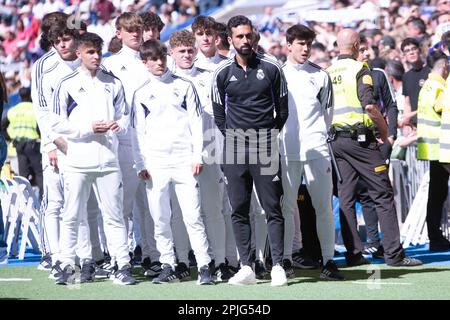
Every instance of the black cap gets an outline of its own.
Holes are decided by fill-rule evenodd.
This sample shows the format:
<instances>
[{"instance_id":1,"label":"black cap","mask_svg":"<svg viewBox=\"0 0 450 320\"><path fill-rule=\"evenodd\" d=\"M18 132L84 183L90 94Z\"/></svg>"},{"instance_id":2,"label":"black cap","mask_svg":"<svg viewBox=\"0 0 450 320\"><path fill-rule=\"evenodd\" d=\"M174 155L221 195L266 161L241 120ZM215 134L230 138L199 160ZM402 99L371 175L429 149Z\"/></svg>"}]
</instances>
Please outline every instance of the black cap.
<instances>
[{"instance_id":1,"label":"black cap","mask_svg":"<svg viewBox=\"0 0 450 320\"><path fill-rule=\"evenodd\" d=\"M390 36L383 36L381 40L380 39L380 44L384 45L386 47L390 47L391 49L395 49L396 43L394 38Z\"/></svg>"}]
</instances>

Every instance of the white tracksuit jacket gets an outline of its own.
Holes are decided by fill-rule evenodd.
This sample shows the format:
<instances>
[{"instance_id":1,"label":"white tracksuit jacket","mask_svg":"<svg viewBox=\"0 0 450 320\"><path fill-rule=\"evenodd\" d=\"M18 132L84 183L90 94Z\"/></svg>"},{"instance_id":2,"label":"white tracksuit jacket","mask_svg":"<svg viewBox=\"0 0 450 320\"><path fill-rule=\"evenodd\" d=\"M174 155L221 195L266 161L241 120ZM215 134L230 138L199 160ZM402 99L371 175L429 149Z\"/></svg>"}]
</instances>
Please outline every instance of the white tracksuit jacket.
<instances>
[{"instance_id":1,"label":"white tracksuit jacket","mask_svg":"<svg viewBox=\"0 0 450 320\"><path fill-rule=\"evenodd\" d=\"M78 59L71 61L64 61L54 49L53 49L41 57L32 67L32 82L31 93L36 117L41 133L41 151L46 153L56 149L56 146L48 139L49 123L44 120L49 112L52 112L52 95L58 84L61 79L69 74L78 67L80 66L80 60Z\"/></svg>"},{"instance_id":2,"label":"white tracksuit jacket","mask_svg":"<svg viewBox=\"0 0 450 320\"><path fill-rule=\"evenodd\" d=\"M289 92L289 109L290 113L285 125L281 133L280 154L290 160L303 161L321 157L325 157L329 156L328 148L326 143L327 131L330 125L332 116L332 94L328 75L324 70L308 61L301 65L295 65L288 61L283 67L283 71L288 82ZM314 153L308 152L315 149Z\"/></svg>"},{"instance_id":3,"label":"white tracksuit jacket","mask_svg":"<svg viewBox=\"0 0 450 320\"><path fill-rule=\"evenodd\" d=\"M300 222L294 220L300 217L294 213L298 210L297 201L298 189L304 176L311 199L316 212L317 222L317 230L325 263L334 256L334 226L331 203L332 195L332 185L331 164L328 147L326 142L328 129L331 123L333 107L332 85L328 74L318 66L308 61L303 64L293 64L288 60L283 68L288 85L289 97L289 117L281 133L282 180L283 184L284 196L282 209L285 222L284 254L286 259L291 259L293 248L294 232L300 234Z\"/></svg>"},{"instance_id":4,"label":"white tracksuit jacket","mask_svg":"<svg viewBox=\"0 0 450 320\"><path fill-rule=\"evenodd\" d=\"M136 157L136 150L137 140L134 128L130 128L126 135L119 137L119 163L121 167L124 191L124 200L123 207L124 215L128 220L132 214L134 237L137 243L141 246L143 258L150 256L151 260L155 261L159 259L159 255L154 244L153 229L153 222L148 211L147 199L138 199L136 194L145 190L145 183L140 180L134 167L135 162L143 162ZM134 92L146 82L149 76L148 70L140 58L139 53L124 45L119 52L105 59L103 65L106 69L110 71L121 80L124 87L125 99L131 110L131 108ZM129 116L135 116L132 109ZM145 229L151 230L146 234ZM131 245L130 251L134 250ZM138 191L140 187L142 190Z\"/></svg>"},{"instance_id":5,"label":"white tracksuit jacket","mask_svg":"<svg viewBox=\"0 0 450 320\"><path fill-rule=\"evenodd\" d=\"M66 171L79 172L102 172L119 170L117 149L118 145L117 136L126 134L129 124L129 109L124 100L124 91L120 80L104 70L99 69L95 77L91 77L87 70L79 67L74 72L62 79L53 95L53 111L56 115L52 117L51 123L53 132L50 137L53 141L55 135L65 137L68 142L68 149L66 159ZM98 120L116 120L121 130L117 134L109 131L105 134L94 134L91 123ZM95 106L102 106L100 109Z\"/></svg>"},{"instance_id":6,"label":"white tracksuit jacket","mask_svg":"<svg viewBox=\"0 0 450 320\"><path fill-rule=\"evenodd\" d=\"M105 59L102 63L106 70L111 72L122 81L125 94L125 100L128 105L131 106L134 92L145 83L148 78L148 72L145 66L139 56L139 52L133 50L125 46L124 45L119 52ZM119 137L119 141L120 145L131 146L131 130L126 134ZM132 159L132 154L130 154L130 159ZM132 116L133 112L129 114Z\"/></svg>"},{"instance_id":7,"label":"white tracksuit jacket","mask_svg":"<svg viewBox=\"0 0 450 320\"><path fill-rule=\"evenodd\" d=\"M135 125L138 141L139 151L143 154L138 157L144 159L144 163L136 163L137 172L147 168L171 167L196 163L202 163L203 136L202 127L202 108L196 91L192 83L188 80L175 75L167 69L163 76L157 77L150 75L150 79L140 88L136 91L133 101L133 107L136 113L136 121Z\"/></svg>"}]
</instances>

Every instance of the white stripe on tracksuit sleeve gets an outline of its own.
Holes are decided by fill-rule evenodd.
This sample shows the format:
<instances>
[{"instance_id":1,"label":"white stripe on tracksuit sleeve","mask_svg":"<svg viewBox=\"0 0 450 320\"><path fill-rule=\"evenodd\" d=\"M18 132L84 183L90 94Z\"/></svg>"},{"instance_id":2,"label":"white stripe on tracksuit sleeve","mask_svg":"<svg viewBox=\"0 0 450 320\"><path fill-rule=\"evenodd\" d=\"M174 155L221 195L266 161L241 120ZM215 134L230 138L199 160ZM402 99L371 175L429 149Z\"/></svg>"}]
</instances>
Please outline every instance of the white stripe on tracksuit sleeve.
<instances>
[{"instance_id":1,"label":"white stripe on tracksuit sleeve","mask_svg":"<svg viewBox=\"0 0 450 320\"><path fill-rule=\"evenodd\" d=\"M203 162L202 158L203 144L203 137L202 114L202 108L196 89L191 82L186 94L187 109L189 116L189 123L191 131L192 136L193 148L193 163L199 164Z\"/></svg>"},{"instance_id":2,"label":"white stripe on tracksuit sleeve","mask_svg":"<svg viewBox=\"0 0 450 320\"><path fill-rule=\"evenodd\" d=\"M95 134L92 127L92 122L87 121L84 123L77 123L76 125L68 120L68 112L67 112L69 97L68 89L64 83L65 79L63 79L59 84L53 95L53 114L50 115L50 121L52 132L49 133L49 137L53 142L58 136L63 135L69 139L74 140L81 140L86 138Z\"/></svg>"}]
</instances>

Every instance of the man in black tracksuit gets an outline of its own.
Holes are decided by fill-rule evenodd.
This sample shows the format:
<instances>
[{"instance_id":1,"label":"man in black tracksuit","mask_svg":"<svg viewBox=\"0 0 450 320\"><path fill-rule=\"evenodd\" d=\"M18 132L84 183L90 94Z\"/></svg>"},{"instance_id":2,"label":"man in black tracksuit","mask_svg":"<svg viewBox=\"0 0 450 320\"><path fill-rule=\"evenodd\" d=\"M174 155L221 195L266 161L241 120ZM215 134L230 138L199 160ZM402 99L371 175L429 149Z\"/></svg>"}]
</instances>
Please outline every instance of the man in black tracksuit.
<instances>
[{"instance_id":1,"label":"man in black tracksuit","mask_svg":"<svg viewBox=\"0 0 450 320\"><path fill-rule=\"evenodd\" d=\"M227 29L229 37L237 52L236 57L225 62L216 70L212 85L212 99L215 122L225 137L223 170L227 181L227 188L232 208L232 223L241 263L245 269L230 280L229 284L251 284L255 283L250 256L251 244L251 231L249 213L253 182L262 206L267 215L268 233L274 268L272 272L272 286L286 285L286 278L282 279L276 275L282 264L284 239L284 221L281 210L280 201L283 193L281 180L277 142L278 133L282 128L288 116L287 86L282 70L278 63L252 50L252 25L249 19L243 16L236 16L229 20Z\"/></svg>"}]
</instances>

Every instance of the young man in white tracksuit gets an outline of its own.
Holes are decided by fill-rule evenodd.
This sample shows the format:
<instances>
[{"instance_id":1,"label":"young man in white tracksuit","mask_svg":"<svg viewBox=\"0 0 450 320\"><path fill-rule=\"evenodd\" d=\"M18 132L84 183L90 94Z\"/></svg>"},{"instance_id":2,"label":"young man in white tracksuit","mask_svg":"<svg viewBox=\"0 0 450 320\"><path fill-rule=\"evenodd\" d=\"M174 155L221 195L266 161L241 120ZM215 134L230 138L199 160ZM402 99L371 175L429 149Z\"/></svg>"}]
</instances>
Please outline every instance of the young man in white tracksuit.
<instances>
[{"instance_id":1,"label":"young man in white tracksuit","mask_svg":"<svg viewBox=\"0 0 450 320\"><path fill-rule=\"evenodd\" d=\"M33 101L33 105L41 134L42 169L44 180L44 192L42 206L41 210L42 214L40 223L41 227L41 249L43 253L38 269L50 271L58 258L56 257L51 257L54 253L59 251L58 241L54 239L59 239L58 233L59 227L58 218L60 210L62 206L62 188L59 188L59 175L55 170L55 166L50 165L50 158L56 159L56 146L48 141L46 133L47 128L46 123L42 120L51 108L51 91L45 89L47 83L42 81L43 75L48 73L58 61L60 57L55 47L51 46L51 49L36 61L33 65L31 72L31 97ZM49 46L48 33L51 26L60 21L66 21L68 16L63 13L57 13L53 12L44 16L42 20L42 31L41 38L45 38ZM72 57L68 54L71 60L77 59Z\"/></svg>"},{"instance_id":2,"label":"young man in white tracksuit","mask_svg":"<svg viewBox=\"0 0 450 320\"><path fill-rule=\"evenodd\" d=\"M209 242L212 250L212 256L216 266L216 278L220 281L227 281L232 275L228 267L225 263L225 224L222 212L222 202L224 186L223 177L219 164L221 152L214 148L214 136L220 133L214 124L212 116L206 110L212 113L212 109L210 95L210 89L212 76L212 72L195 67L193 63L197 50L195 46L196 41L194 36L189 30L181 30L172 34L169 42L171 50L171 55L175 62L175 74L188 79L193 83L196 89L203 108L203 118L204 144L203 160L205 161L202 172L199 176L199 182L201 197L201 201L202 217L205 224ZM180 245L175 241L178 257L181 261L180 253L184 255L183 259L187 259L188 252L186 252L187 246L182 246L181 253L179 249Z\"/></svg>"},{"instance_id":3,"label":"young man in white tracksuit","mask_svg":"<svg viewBox=\"0 0 450 320\"><path fill-rule=\"evenodd\" d=\"M208 254L208 243L205 228L200 215L200 199L197 175L201 174L202 166L203 133L202 128L202 108L196 90L191 82L173 74L166 66L167 48L157 40L148 40L140 46L140 56L150 73L148 81L134 93L133 106L136 113L135 122L139 150L143 155L144 162L136 164L140 177L147 180L147 192L150 210L155 223L155 235L157 248L161 255L162 271L158 277L153 279L153 283L168 283L180 280L175 270L176 263L171 226L170 191L172 186L182 210L183 217L192 247L196 256L199 270L198 284L213 284L212 277L208 265L211 260Z\"/></svg>"},{"instance_id":4,"label":"young man in white tracksuit","mask_svg":"<svg viewBox=\"0 0 450 320\"><path fill-rule=\"evenodd\" d=\"M288 59L283 69L288 85L289 97L289 116L281 134L282 177L284 196L282 209L285 222L285 237L284 258L291 260L294 234L294 213L296 213L298 191L303 175L316 212L318 236L322 250L323 262L323 267L320 277L327 280L342 280L343 278L333 261L335 236L331 201L332 197L332 176L330 155L327 144L327 133L332 117L332 85L328 74L318 66L308 61L310 54L311 45L315 37L315 32L303 25L295 25L287 30L286 37L289 54Z\"/></svg>"},{"instance_id":5,"label":"young man in white tracksuit","mask_svg":"<svg viewBox=\"0 0 450 320\"><path fill-rule=\"evenodd\" d=\"M211 16L199 16L192 22L192 31L195 37L198 50L194 63L195 68L212 72L210 82L212 81L213 73L216 71L220 64L227 60L227 58L219 55L216 45L216 41L218 37L217 26L217 22ZM224 236L225 238L225 254L230 270L237 271L238 263L236 244L233 234L231 218L231 208L226 188L223 185L222 198L222 210L225 227L225 235L216 228L215 234L216 240L211 241L220 244ZM215 159L221 159L223 147L223 136L218 130L213 117L212 103L208 103L204 109L204 131L211 130L214 138L207 148L214 147L215 153ZM213 193L214 187L208 186L217 183L215 179L207 178L205 180L206 187L201 189L202 198L210 198L212 203L219 196ZM216 265L218 265L218 261L215 261ZM221 163L221 160L216 162Z\"/></svg>"},{"instance_id":6,"label":"young man in white tracksuit","mask_svg":"<svg viewBox=\"0 0 450 320\"><path fill-rule=\"evenodd\" d=\"M51 125L50 141L62 136L67 140L67 145L63 150L66 154L64 187L65 203L65 210L61 224L61 258L63 271L56 280L57 284L73 283L74 277L75 249L80 222L87 213L87 204L92 186L101 200L104 226L110 252L116 259L119 269L114 275L114 283L125 285L134 284L135 280L131 275L127 245L127 237L122 210L123 184L118 162L118 135L125 134L129 125L129 109L125 102L123 87L119 79L100 68L102 40L98 35L91 33L83 33L77 40L77 55L82 61L81 66L60 81L53 95L53 112L48 119Z\"/></svg>"},{"instance_id":7,"label":"young man in white tracksuit","mask_svg":"<svg viewBox=\"0 0 450 320\"><path fill-rule=\"evenodd\" d=\"M49 155L43 155L44 179L47 204L44 215L45 223L45 231L52 263L51 278L61 271L59 258L60 248L60 223L64 200L63 181L64 161L65 155L57 148L65 143L64 138L56 139L58 146L48 139L48 133L52 130L45 119L52 108L52 94L60 80L72 72L76 68L80 66L80 61L76 55L76 39L80 30L67 28L67 18L59 17L49 29L47 37L55 48L35 63L32 74L32 92L36 117L41 131L43 151ZM86 271L94 266L89 257L99 260L103 258L99 242L97 218L98 208L96 200L92 196L89 207L89 229L87 221L83 221L80 227L80 236L77 248L77 254L81 261L82 269L81 282L89 281L90 277Z\"/></svg>"},{"instance_id":8,"label":"young man in white tracksuit","mask_svg":"<svg viewBox=\"0 0 450 320\"><path fill-rule=\"evenodd\" d=\"M128 222L132 219L132 213L140 217L132 220L140 222L138 227L140 235L140 244L142 251L142 260L143 274L147 276L157 276L161 271L159 260L159 253L156 248L153 231L153 221L150 214L145 192L145 183L138 176L134 166L135 162L133 148L135 135L131 127L127 134L119 137L119 162L122 174L124 195L123 211L128 233L130 233ZM131 106L134 93L139 87L143 85L148 78L148 72L143 65L139 55L138 50L142 40L142 21L139 15L134 13L125 12L116 19L116 34L122 41L122 48L119 52L104 60L103 66L121 80L124 87L125 95L125 99L128 105ZM132 251L133 247L128 249Z\"/></svg>"}]
</instances>

